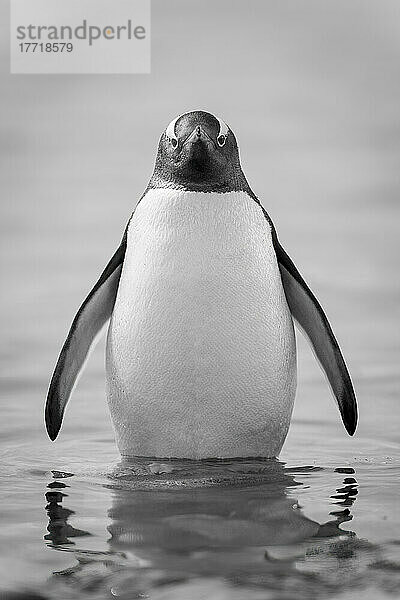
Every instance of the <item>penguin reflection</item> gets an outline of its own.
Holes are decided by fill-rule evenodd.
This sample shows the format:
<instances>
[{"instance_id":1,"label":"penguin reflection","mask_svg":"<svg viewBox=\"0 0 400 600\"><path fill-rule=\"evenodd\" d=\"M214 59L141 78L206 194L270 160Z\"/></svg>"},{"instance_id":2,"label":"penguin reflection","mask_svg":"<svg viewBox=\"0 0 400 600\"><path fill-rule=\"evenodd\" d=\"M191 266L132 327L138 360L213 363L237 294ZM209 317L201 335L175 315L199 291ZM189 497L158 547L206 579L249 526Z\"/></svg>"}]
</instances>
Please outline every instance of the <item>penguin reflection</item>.
<instances>
[{"instance_id":1,"label":"penguin reflection","mask_svg":"<svg viewBox=\"0 0 400 600\"><path fill-rule=\"evenodd\" d=\"M304 515L290 488L302 485L277 461L252 461L219 462L223 468L224 476L228 473L233 484L237 480L242 485L221 486L218 463L210 463L208 478L199 478L197 487L184 488L185 479L177 479L175 489L165 489L165 483L172 478L168 473L163 483L164 489L160 489L161 480L156 481L154 489L132 489L132 485L137 486L133 478L129 479L129 462L121 463L121 472L127 473L119 482L123 485L114 488L113 504L109 514L112 520L109 530L111 534L110 547L116 550L145 549L147 557L151 556L151 548L157 548L182 553L209 548L234 547L238 548L260 546L293 544L315 537L337 536L351 533L341 530L339 524L352 519L348 508L331 512L334 518L321 525ZM352 483L337 490L341 494L331 496L338 499L346 508L354 502L356 491L354 478ZM201 486L214 481L216 485ZM131 473L136 472L133 465Z\"/></svg>"},{"instance_id":2,"label":"penguin reflection","mask_svg":"<svg viewBox=\"0 0 400 600\"><path fill-rule=\"evenodd\" d=\"M69 495L59 491L67 486L60 482L55 481L49 485L52 489L44 494L48 503L46 506L46 511L49 518L49 522L47 528L48 534L44 535L44 539L51 542L52 545L56 547L65 544L72 545L75 543L68 538L75 537L91 536L89 532L75 528L68 523L69 517L75 513L71 510L62 506L63 499Z\"/></svg>"},{"instance_id":3,"label":"penguin reflection","mask_svg":"<svg viewBox=\"0 0 400 600\"><path fill-rule=\"evenodd\" d=\"M181 461L174 466L142 461L121 463L112 483L113 499L109 514L112 521L108 529L111 535L108 551L98 552L65 546L72 543L70 537L83 536L89 533L72 528L68 523L68 517L73 512L61 506L66 496L54 490L47 506L49 521L47 538L55 549L71 553L79 563L61 574L76 578L85 577L87 569L98 565L98 584L106 586L119 585L122 577L129 589L138 585L142 591L162 582L194 576L222 576L246 584L254 577L262 584L262 578L273 572L275 578L303 578L296 566L318 547L319 554L325 538L355 534L340 529L341 523L352 519L349 508L356 499L356 479L347 477L332 496L336 508L331 513L332 519L322 525L304 515L291 489L301 485L293 476L307 474L309 469L298 469L292 474L276 461L229 461L199 464L194 474L192 461ZM273 546L287 547L284 558L274 558Z\"/></svg>"}]
</instances>

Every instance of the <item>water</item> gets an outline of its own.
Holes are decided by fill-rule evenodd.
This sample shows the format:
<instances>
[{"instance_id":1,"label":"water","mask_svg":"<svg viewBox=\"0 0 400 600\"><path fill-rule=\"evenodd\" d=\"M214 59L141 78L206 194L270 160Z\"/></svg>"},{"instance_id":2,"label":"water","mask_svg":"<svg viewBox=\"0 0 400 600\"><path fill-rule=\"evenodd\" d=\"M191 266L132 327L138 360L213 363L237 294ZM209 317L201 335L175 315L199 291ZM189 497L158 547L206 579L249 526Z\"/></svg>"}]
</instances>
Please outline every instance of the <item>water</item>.
<instances>
[{"instance_id":1,"label":"water","mask_svg":"<svg viewBox=\"0 0 400 600\"><path fill-rule=\"evenodd\" d=\"M125 598L235 600L347 598L363 600L400 597L400 462L399 225L400 207L398 111L400 100L398 2L299 1L294 2L230 1L188 3L183 0L152 3L152 76L139 77L11 77L8 72L8 2L0 0L0 65L1 271L0 598L26 593L49 599ZM238 135L245 173L275 222L282 242L326 309L353 375L361 419L355 438L347 437L322 373L299 336L299 384L292 426L278 462L257 460L197 463L144 460L122 463L116 451L104 396L104 344L97 347L68 407L60 438L53 444L45 437L43 409L49 379L59 350L75 310L118 244L126 221L150 176L156 142L163 127L176 115L194 107L213 111L227 121Z\"/></svg>"},{"instance_id":2,"label":"water","mask_svg":"<svg viewBox=\"0 0 400 600\"><path fill-rule=\"evenodd\" d=\"M378 444L372 457L370 441L360 442L350 458L340 447L342 439L334 435L322 445L322 438L314 433L315 425L295 422L296 444L288 444L284 457L287 462L268 460L207 461L203 462L142 459L117 462L112 440L92 436L83 443L72 440L63 443L62 460L53 454L50 461L45 444L38 444L34 452L27 443L4 453L1 477L1 585L3 589L36 592L46 598L283 598L367 597L380 598L400 593L400 558L399 515L394 484L399 474L398 448L391 442ZM306 464L294 464L296 452ZM308 442L314 437L313 448Z\"/></svg>"}]
</instances>

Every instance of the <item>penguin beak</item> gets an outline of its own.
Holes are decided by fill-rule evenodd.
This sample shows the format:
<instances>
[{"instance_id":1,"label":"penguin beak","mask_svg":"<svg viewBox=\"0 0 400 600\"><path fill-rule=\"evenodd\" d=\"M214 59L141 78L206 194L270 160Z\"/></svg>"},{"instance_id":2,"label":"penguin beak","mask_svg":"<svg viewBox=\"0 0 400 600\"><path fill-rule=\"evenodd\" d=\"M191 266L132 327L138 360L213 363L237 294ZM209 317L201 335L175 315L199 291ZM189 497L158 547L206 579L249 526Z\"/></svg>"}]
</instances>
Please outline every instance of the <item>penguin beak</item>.
<instances>
[{"instance_id":1,"label":"penguin beak","mask_svg":"<svg viewBox=\"0 0 400 600\"><path fill-rule=\"evenodd\" d=\"M210 164L216 151L216 146L207 131L201 125L197 125L187 137L182 146L182 151L183 155L190 165L191 170L201 172L205 170L205 166Z\"/></svg>"},{"instance_id":2,"label":"penguin beak","mask_svg":"<svg viewBox=\"0 0 400 600\"><path fill-rule=\"evenodd\" d=\"M186 139L183 144L183 146L196 144L197 143L204 144L207 146L213 146L215 145L211 137L207 132L203 126L197 124L192 131Z\"/></svg>"}]
</instances>

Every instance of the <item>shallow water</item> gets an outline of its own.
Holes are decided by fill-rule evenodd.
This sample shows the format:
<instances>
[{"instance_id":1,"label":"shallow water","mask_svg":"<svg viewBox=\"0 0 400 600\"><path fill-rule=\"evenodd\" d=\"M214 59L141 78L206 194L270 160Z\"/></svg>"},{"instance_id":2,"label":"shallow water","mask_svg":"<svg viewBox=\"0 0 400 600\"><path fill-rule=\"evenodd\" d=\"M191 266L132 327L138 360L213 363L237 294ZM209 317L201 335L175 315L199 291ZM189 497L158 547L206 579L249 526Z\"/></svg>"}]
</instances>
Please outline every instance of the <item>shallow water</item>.
<instances>
[{"instance_id":1,"label":"shallow water","mask_svg":"<svg viewBox=\"0 0 400 600\"><path fill-rule=\"evenodd\" d=\"M3 589L36 592L47 598L286 598L320 598L340 596L378 598L400 593L400 556L399 517L394 485L399 475L399 458L397 445L388 443L378 444L372 457L368 440L349 456L340 449L341 439L333 434L323 448L307 447L316 425L297 424L302 457L309 464L295 464L293 450L284 453L287 463L274 460L205 461L201 462L131 459L117 463L112 439L86 439L85 443L73 441L63 443L62 460L54 455L50 461L44 445L37 444L34 452L27 444L4 453L1 478L1 584Z\"/></svg>"}]
</instances>

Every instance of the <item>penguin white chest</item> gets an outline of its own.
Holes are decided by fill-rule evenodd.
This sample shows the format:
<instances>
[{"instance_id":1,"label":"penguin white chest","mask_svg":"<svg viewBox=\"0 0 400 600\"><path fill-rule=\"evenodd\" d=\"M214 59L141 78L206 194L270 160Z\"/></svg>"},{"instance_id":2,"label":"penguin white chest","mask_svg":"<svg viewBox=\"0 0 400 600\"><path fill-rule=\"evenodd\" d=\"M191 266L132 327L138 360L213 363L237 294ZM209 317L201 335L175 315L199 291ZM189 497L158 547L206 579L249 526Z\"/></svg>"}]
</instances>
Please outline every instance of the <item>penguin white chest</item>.
<instances>
[{"instance_id":1,"label":"penguin white chest","mask_svg":"<svg viewBox=\"0 0 400 600\"><path fill-rule=\"evenodd\" d=\"M272 241L270 226L258 204L244 192L205 193L163 189L149 190L136 209L128 229L127 248L116 301L109 328L107 344L107 393L118 445L123 455L170 456L193 458L247 456L277 456L286 436L293 406L296 383L296 352L292 319L286 301Z\"/></svg>"}]
</instances>

